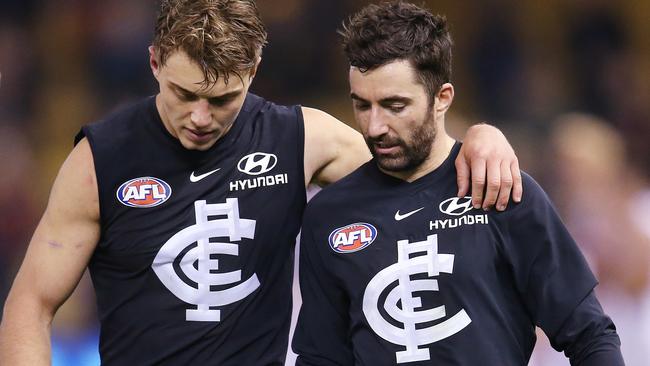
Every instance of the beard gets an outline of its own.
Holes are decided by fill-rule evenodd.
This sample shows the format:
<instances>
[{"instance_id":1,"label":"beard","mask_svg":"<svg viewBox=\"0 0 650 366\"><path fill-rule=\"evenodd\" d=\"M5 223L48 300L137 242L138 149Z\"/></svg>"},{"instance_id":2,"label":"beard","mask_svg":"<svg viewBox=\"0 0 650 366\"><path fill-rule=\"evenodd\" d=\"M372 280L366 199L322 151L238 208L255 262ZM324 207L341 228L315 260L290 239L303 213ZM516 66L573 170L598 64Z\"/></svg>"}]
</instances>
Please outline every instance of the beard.
<instances>
[{"instance_id":1,"label":"beard","mask_svg":"<svg viewBox=\"0 0 650 366\"><path fill-rule=\"evenodd\" d=\"M374 138L366 137L365 139L371 153L378 165L383 170L393 172L400 172L411 171L417 168L427 160L431 152L432 146L437 134L437 130L433 120L430 118L417 128L411 131L409 143L396 136L391 136L388 134ZM391 147L395 146L399 147L397 152L390 154L379 154L376 150L376 144L385 147Z\"/></svg>"}]
</instances>

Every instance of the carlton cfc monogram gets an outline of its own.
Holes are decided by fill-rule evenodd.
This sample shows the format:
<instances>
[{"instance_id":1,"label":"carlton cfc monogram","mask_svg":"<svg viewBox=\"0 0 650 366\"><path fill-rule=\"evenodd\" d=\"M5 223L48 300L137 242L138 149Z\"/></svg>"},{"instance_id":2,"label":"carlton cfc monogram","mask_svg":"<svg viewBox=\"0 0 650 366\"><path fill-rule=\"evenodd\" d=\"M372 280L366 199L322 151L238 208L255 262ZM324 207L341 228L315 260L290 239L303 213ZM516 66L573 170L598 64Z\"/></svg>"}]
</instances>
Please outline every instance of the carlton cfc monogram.
<instances>
[{"instance_id":1,"label":"carlton cfc monogram","mask_svg":"<svg viewBox=\"0 0 650 366\"><path fill-rule=\"evenodd\" d=\"M430 277L437 277L442 273L453 273L454 255L438 253L437 235L429 235L425 241L413 242L406 240L398 240L398 261L377 273L367 285L363 300L363 312L370 326L377 335L392 343L405 346L406 350L396 352L396 362L400 363L430 360L429 349L419 347L450 337L472 322L464 309L447 319L434 325L415 327L447 317L445 305L425 310L414 310L422 306L421 297L413 296L414 292L439 290L437 279L411 279L412 275L425 273ZM403 324L401 328L390 323L379 310L380 305L391 318ZM390 287L395 281L398 285L392 288L382 304L379 303L381 294ZM401 301L401 307L397 306Z\"/></svg>"},{"instance_id":2,"label":"carlton cfc monogram","mask_svg":"<svg viewBox=\"0 0 650 366\"><path fill-rule=\"evenodd\" d=\"M235 284L242 280L241 270L228 272L212 273L219 270L219 260L211 257L216 254L238 256L240 246L231 242L238 242L243 238L254 239L256 220L239 218L238 198L228 198L225 203L209 204L204 200L194 201L196 224L183 229L174 235L163 245L153 261L152 267L161 282L177 297L186 303L196 305L197 309L191 308L186 310L186 321L221 321L221 311L213 308L234 303L245 298L259 287L260 283L256 274L238 284L219 291L211 291L210 286ZM197 287L187 283L175 272L174 263L185 250L194 243L198 243L180 258L180 269ZM210 238L228 238L228 242L209 242ZM213 216L226 216L222 219L208 220Z\"/></svg>"}]
</instances>

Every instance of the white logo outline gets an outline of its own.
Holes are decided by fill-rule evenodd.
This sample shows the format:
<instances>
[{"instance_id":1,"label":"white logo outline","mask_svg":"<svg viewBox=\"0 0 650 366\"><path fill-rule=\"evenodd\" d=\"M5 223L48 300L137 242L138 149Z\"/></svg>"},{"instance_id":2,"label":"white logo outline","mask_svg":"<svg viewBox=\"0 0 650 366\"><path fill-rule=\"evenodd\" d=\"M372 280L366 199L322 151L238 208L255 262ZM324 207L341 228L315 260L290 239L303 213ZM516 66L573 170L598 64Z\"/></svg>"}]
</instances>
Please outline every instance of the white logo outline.
<instances>
[{"instance_id":1,"label":"white logo outline","mask_svg":"<svg viewBox=\"0 0 650 366\"><path fill-rule=\"evenodd\" d=\"M220 260L211 256L219 254L239 257L239 248L241 244L235 244L245 238L254 240L256 220L240 218L238 198L227 198L225 203L209 204L204 200L194 201L194 209L196 217L196 224L188 226L175 234L161 246L151 266L160 281L177 298L191 306L185 310L185 321L217 322L221 321L221 307L241 301L260 287L260 282L255 272L246 279L242 278L242 269L223 273L220 267ZM180 269L195 286L180 277L174 267L180 258ZM212 285L232 285L222 290L211 290ZM224 242L212 242L210 238L229 238ZM185 253L186 249L195 243L197 245ZM209 219L216 216L226 217L217 219Z\"/></svg>"},{"instance_id":2,"label":"white logo outline","mask_svg":"<svg viewBox=\"0 0 650 366\"><path fill-rule=\"evenodd\" d=\"M237 165L238 170L246 174L255 176L260 175L266 173L270 171L277 165L278 159L275 154L259 152L255 152L242 157L239 161ZM253 172L254 169L260 167L260 171L256 172ZM259 160L255 160L260 156Z\"/></svg>"},{"instance_id":3,"label":"white logo outline","mask_svg":"<svg viewBox=\"0 0 650 366\"><path fill-rule=\"evenodd\" d=\"M194 183L198 182L203 179L216 172L220 170L222 168L217 168L217 169L210 171L200 175L196 176L194 171L193 170L190 176L190 182Z\"/></svg>"},{"instance_id":4,"label":"white logo outline","mask_svg":"<svg viewBox=\"0 0 650 366\"><path fill-rule=\"evenodd\" d=\"M439 205L439 209L441 212L451 216L461 216L475 208L472 206L472 200L470 196L466 196L461 198L457 197L452 197L443 201ZM463 210L459 213L453 211L455 211L462 208ZM460 204L458 202L463 199L466 200ZM442 207L446 205L446 209ZM448 206L446 204L449 202Z\"/></svg>"},{"instance_id":5,"label":"white logo outline","mask_svg":"<svg viewBox=\"0 0 650 366\"><path fill-rule=\"evenodd\" d=\"M420 211L424 209L426 207L421 207L421 208L414 210L411 211L404 214L400 214L400 212L398 209L394 217L396 221L400 221Z\"/></svg>"},{"instance_id":6,"label":"white logo outline","mask_svg":"<svg viewBox=\"0 0 650 366\"><path fill-rule=\"evenodd\" d=\"M448 316L445 304L429 309L422 309L422 298L417 293L423 291L439 291L438 280L430 277L438 277L442 273L453 274L455 254L438 253L437 234L427 236L427 240L416 242L397 240L398 261L378 272L368 283L364 292L362 310L370 328L379 336L387 341L406 348L395 353L397 363L401 363L430 360L429 345L454 335L469 325L472 321L465 309L461 309L451 317ZM429 278L412 280L410 275L426 273ZM424 327L415 327L419 324L428 323L445 318L442 322ZM386 314L391 319L403 325L403 327L397 326L385 318ZM380 302L383 291L390 291L381 304ZM381 305L385 310L385 314L378 309ZM397 287L391 287L396 281Z\"/></svg>"}]
</instances>

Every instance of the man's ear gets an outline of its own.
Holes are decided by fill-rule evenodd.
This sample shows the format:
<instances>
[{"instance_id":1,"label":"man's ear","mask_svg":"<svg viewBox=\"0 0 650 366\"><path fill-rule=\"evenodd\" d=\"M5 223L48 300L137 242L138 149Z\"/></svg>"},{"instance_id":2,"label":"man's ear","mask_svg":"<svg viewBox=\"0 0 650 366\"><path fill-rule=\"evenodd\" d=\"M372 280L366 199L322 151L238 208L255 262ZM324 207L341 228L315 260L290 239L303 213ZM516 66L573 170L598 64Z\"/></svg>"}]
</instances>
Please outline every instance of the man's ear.
<instances>
[{"instance_id":1,"label":"man's ear","mask_svg":"<svg viewBox=\"0 0 650 366\"><path fill-rule=\"evenodd\" d=\"M161 66L160 64L157 56L155 47L151 44L148 48L149 56L149 62L152 73L154 77L158 80L158 76L160 72L160 68Z\"/></svg>"},{"instance_id":2,"label":"man's ear","mask_svg":"<svg viewBox=\"0 0 650 366\"><path fill-rule=\"evenodd\" d=\"M453 101L454 95L454 86L450 83L446 83L441 86L439 91L436 96L436 112L445 114L450 107Z\"/></svg>"},{"instance_id":3,"label":"man's ear","mask_svg":"<svg viewBox=\"0 0 650 366\"><path fill-rule=\"evenodd\" d=\"M260 55L257 59L255 64L251 70L249 76L249 80L252 81L256 74L259 66L261 62L262 58Z\"/></svg>"}]
</instances>

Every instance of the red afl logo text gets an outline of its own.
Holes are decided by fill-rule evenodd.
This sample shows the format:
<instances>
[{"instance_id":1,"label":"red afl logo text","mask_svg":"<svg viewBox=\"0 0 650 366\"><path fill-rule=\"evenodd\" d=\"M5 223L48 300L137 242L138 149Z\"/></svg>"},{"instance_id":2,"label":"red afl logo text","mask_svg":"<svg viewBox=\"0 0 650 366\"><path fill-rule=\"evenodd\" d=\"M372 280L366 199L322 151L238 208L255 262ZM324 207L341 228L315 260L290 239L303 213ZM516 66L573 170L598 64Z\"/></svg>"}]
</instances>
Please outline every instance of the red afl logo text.
<instances>
[{"instance_id":1,"label":"red afl logo text","mask_svg":"<svg viewBox=\"0 0 650 366\"><path fill-rule=\"evenodd\" d=\"M329 236L329 244L334 251L340 253L347 253L359 251L369 246L377 237L377 230L373 225L366 223L354 223L334 230Z\"/></svg>"},{"instance_id":2,"label":"red afl logo text","mask_svg":"<svg viewBox=\"0 0 650 366\"><path fill-rule=\"evenodd\" d=\"M166 201L171 195L172 191L170 185L163 180L153 177L140 177L128 181L122 184L118 189L116 193L118 201L127 206L141 208L145 208L157 206Z\"/></svg>"}]
</instances>

